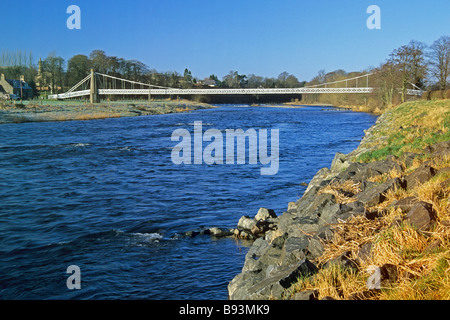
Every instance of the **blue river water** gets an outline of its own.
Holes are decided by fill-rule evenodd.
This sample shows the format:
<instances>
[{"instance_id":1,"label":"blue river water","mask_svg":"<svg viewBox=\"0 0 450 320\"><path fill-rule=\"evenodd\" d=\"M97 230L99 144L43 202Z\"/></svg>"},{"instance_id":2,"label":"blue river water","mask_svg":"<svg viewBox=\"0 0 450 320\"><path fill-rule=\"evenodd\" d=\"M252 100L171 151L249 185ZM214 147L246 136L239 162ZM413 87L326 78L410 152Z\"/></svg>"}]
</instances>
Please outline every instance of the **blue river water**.
<instances>
[{"instance_id":1,"label":"blue river water","mask_svg":"<svg viewBox=\"0 0 450 320\"><path fill-rule=\"evenodd\" d=\"M347 153L356 148L367 129L375 123L376 116L324 107L284 108L254 107L239 105L222 105L217 108L176 114L83 121L0 124L0 299L87 299L224 300L228 298L227 285L241 269L250 243L229 238L217 239L202 235L191 238L179 236L187 231L211 227L235 228L241 215L254 216L260 207L272 208L279 215L287 209L288 202L299 200L305 189L300 183L308 182L321 167L329 167L336 152ZM279 171L275 176L260 175L261 164L209 165L205 164L175 165L171 158L172 148L178 143L170 140L174 130L182 128L193 132L194 121L202 121L204 131L208 129L279 129ZM81 289L69 290L66 284L70 275L66 269L73 264L80 268Z\"/></svg>"}]
</instances>

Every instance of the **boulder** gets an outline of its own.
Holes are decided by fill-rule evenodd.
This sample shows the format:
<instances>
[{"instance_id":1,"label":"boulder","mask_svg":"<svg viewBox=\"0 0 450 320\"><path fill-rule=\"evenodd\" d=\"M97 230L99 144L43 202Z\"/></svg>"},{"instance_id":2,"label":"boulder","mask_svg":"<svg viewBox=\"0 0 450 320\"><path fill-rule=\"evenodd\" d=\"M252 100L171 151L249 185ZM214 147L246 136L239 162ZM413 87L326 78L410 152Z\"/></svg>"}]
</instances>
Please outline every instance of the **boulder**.
<instances>
[{"instance_id":1,"label":"boulder","mask_svg":"<svg viewBox=\"0 0 450 320\"><path fill-rule=\"evenodd\" d=\"M324 250L323 244L322 243L317 236L313 238L309 239L309 241L307 249L308 252L307 253L308 258L315 259L319 257L323 254Z\"/></svg>"},{"instance_id":2,"label":"boulder","mask_svg":"<svg viewBox=\"0 0 450 320\"><path fill-rule=\"evenodd\" d=\"M218 237L217 238L230 236L233 234L229 229L214 227L209 229L209 234L214 237Z\"/></svg>"},{"instance_id":3,"label":"boulder","mask_svg":"<svg viewBox=\"0 0 450 320\"><path fill-rule=\"evenodd\" d=\"M327 168L324 168L320 169L309 183L307 188L305 191L305 195L309 191L314 187L320 187L324 186L327 182L331 181L330 176L332 176L331 170Z\"/></svg>"},{"instance_id":4,"label":"boulder","mask_svg":"<svg viewBox=\"0 0 450 320\"><path fill-rule=\"evenodd\" d=\"M308 238L309 237L305 236L301 238L288 237L285 242L280 257L282 265L291 265L305 258L305 252L309 243Z\"/></svg>"},{"instance_id":5,"label":"boulder","mask_svg":"<svg viewBox=\"0 0 450 320\"><path fill-rule=\"evenodd\" d=\"M238 222L237 228L241 230L247 230L249 231L256 225L256 221L247 216L242 216Z\"/></svg>"},{"instance_id":6,"label":"boulder","mask_svg":"<svg viewBox=\"0 0 450 320\"><path fill-rule=\"evenodd\" d=\"M387 160L376 161L369 163L356 173L352 178L352 180L357 181L364 181L369 178L375 177L390 172L391 170L395 170L398 172L402 172L403 170L401 166L396 162L391 160Z\"/></svg>"},{"instance_id":7,"label":"boulder","mask_svg":"<svg viewBox=\"0 0 450 320\"><path fill-rule=\"evenodd\" d=\"M359 193L355 196L356 200L361 202L368 207L375 206L385 201L386 199L385 195L389 190L402 187L402 181L398 178L394 178L380 184L373 188Z\"/></svg>"},{"instance_id":8,"label":"boulder","mask_svg":"<svg viewBox=\"0 0 450 320\"><path fill-rule=\"evenodd\" d=\"M450 141L444 141L433 145L425 148L425 152L430 153L435 155L439 155L443 156L446 155L450 155Z\"/></svg>"},{"instance_id":9,"label":"boulder","mask_svg":"<svg viewBox=\"0 0 450 320\"><path fill-rule=\"evenodd\" d=\"M295 212L297 211L297 206L296 202L290 202L288 203L288 207L287 211L290 212L292 211Z\"/></svg>"},{"instance_id":10,"label":"boulder","mask_svg":"<svg viewBox=\"0 0 450 320\"><path fill-rule=\"evenodd\" d=\"M363 262L369 259L372 255L372 242L368 242L368 243L363 244L360 248L357 255L359 261Z\"/></svg>"},{"instance_id":11,"label":"boulder","mask_svg":"<svg viewBox=\"0 0 450 320\"><path fill-rule=\"evenodd\" d=\"M351 163L344 171L338 174L336 178L342 181L348 180L351 179L355 181L356 181L353 177L363 171L367 164L361 163Z\"/></svg>"},{"instance_id":12,"label":"boulder","mask_svg":"<svg viewBox=\"0 0 450 320\"><path fill-rule=\"evenodd\" d=\"M437 174L437 170L430 166L426 164L425 164L423 165L422 165L410 174L405 177L405 189L410 190L428 181Z\"/></svg>"},{"instance_id":13,"label":"boulder","mask_svg":"<svg viewBox=\"0 0 450 320\"><path fill-rule=\"evenodd\" d=\"M318 270L314 264L307 259L304 259L295 265L282 268L277 271L273 272L271 277L265 279L257 283L248 290L249 296L252 299L266 299L271 296L277 298L281 297L285 290L289 288L297 281L299 277L307 277L315 274Z\"/></svg>"},{"instance_id":14,"label":"boulder","mask_svg":"<svg viewBox=\"0 0 450 320\"><path fill-rule=\"evenodd\" d=\"M331 171L333 172L337 172L339 173L345 170L350 166L350 162L347 161L348 156L342 153L338 152L337 152L332 162L331 167Z\"/></svg>"},{"instance_id":15,"label":"boulder","mask_svg":"<svg viewBox=\"0 0 450 320\"><path fill-rule=\"evenodd\" d=\"M437 217L432 205L423 201L415 203L406 217L406 221L418 229L422 231L428 230L433 226L436 221Z\"/></svg>"},{"instance_id":16,"label":"boulder","mask_svg":"<svg viewBox=\"0 0 450 320\"><path fill-rule=\"evenodd\" d=\"M256 236L256 237L260 237L264 236L266 232L276 227L274 223L264 220L258 220L255 225L254 224L251 230L250 230L252 234Z\"/></svg>"},{"instance_id":17,"label":"boulder","mask_svg":"<svg viewBox=\"0 0 450 320\"><path fill-rule=\"evenodd\" d=\"M406 213L409 212L417 201L418 201L416 197L412 196L393 202L391 206L397 209L398 207L402 212Z\"/></svg>"},{"instance_id":18,"label":"boulder","mask_svg":"<svg viewBox=\"0 0 450 320\"><path fill-rule=\"evenodd\" d=\"M261 238L257 238L247 253L242 271L245 272L249 271L250 272L259 272L265 267L262 263L261 258L265 253L267 249L270 245L268 241Z\"/></svg>"},{"instance_id":19,"label":"boulder","mask_svg":"<svg viewBox=\"0 0 450 320\"><path fill-rule=\"evenodd\" d=\"M263 275L252 272L247 271L238 274L228 285L228 295L230 300L245 300L249 299L248 290L253 286L262 280L263 280Z\"/></svg>"},{"instance_id":20,"label":"boulder","mask_svg":"<svg viewBox=\"0 0 450 320\"><path fill-rule=\"evenodd\" d=\"M257 221L263 220L267 220L270 218L276 218L277 216L274 210L265 208L260 208L254 219Z\"/></svg>"}]
</instances>

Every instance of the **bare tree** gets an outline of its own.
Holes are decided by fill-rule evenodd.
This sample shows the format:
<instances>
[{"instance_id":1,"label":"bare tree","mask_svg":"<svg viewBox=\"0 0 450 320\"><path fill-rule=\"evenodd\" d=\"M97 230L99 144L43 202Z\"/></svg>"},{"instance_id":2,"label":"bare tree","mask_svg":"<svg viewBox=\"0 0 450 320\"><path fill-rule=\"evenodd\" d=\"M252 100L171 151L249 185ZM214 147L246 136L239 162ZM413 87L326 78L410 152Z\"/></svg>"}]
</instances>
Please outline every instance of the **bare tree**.
<instances>
[{"instance_id":1,"label":"bare tree","mask_svg":"<svg viewBox=\"0 0 450 320\"><path fill-rule=\"evenodd\" d=\"M374 76L374 81L376 89L373 94L376 96L377 100L380 100L384 106L389 106L393 104L393 100L396 93L398 89L403 83L403 79L404 79L402 70L400 70L400 67L392 62L388 61L377 68L373 70Z\"/></svg>"},{"instance_id":2,"label":"bare tree","mask_svg":"<svg viewBox=\"0 0 450 320\"><path fill-rule=\"evenodd\" d=\"M442 36L432 44L429 48L428 57L430 68L430 73L433 78L437 80L437 84L440 90L445 90L448 86L450 74L450 36Z\"/></svg>"},{"instance_id":3,"label":"bare tree","mask_svg":"<svg viewBox=\"0 0 450 320\"><path fill-rule=\"evenodd\" d=\"M407 87L411 85L422 88L423 87L427 72L427 66L425 60L425 51L426 46L424 43L413 40L408 44L393 51L390 56L388 62L396 66L401 75L402 79L401 91L402 95L402 102L406 102L406 97Z\"/></svg>"}]
</instances>

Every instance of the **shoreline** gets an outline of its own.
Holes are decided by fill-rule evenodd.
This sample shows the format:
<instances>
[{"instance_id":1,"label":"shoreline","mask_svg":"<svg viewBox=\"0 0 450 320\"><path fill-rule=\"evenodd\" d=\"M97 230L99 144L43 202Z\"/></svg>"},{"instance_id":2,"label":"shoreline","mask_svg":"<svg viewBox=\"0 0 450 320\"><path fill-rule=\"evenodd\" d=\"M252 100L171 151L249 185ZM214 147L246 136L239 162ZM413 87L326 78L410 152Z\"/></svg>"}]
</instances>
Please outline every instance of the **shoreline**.
<instances>
[{"instance_id":1,"label":"shoreline","mask_svg":"<svg viewBox=\"0 0 450 320\"><path fill-rule=\"evenodd\" d=\"M386 110L378 119L375 125L368 129L358 147L347 155L337 152L329 168L323 168L315 174L301 198L287 205L287 210L278 216L271 209L261 208L255 218L243 217L238 222L237 230L254 240L245 258L241 273L237 274L228 284L229 300L268 300L272 299L317 300L337 300L396 299L407 295L411 299L421 296L416 293L417 281L411 274L421 274L421 256L425 255L429 261L444 261L442 257L450 258L448 243L450 227L450 189L450 146L449 131L450 105L448 100L433 103L417 101ZM383 290L368 288L368 267L376 267L385 275L381 278ZM398 237L408 237L412 232L414 237L408 245L418 252L402 257L403 245L398 245L389 238L394 234ZM437 276L424 274L425 281L440 282L443 276L436 270ZM427 127L420 133L409 130L419 126ZM401 290L395 291L400 281L402 285ZM419 146L414 138L426 144ZM433 267L432 263L423 262L429 268ZM399 142L400 134L406 136ZM424 291L431 296L436 293ZM411 267L417 264L418 270Z\"/></svg>"},{"instance_id":2,"label":"shoreline","mask_svg":"<svg viewBox=\"0 0 450 320\"><path fill-rule=\"evenodd\" d=\"M72 121L78 121L140 116L187 112L195 110L204 109L215 108L215 106L209 104L184 100L176 101L163 100L165 101L137 102L105 102L97 104L51 102L51 104L45 104L41 105L32 101L25 104L0 104L0 124L16 123L37 122Z\"/></svg>"}]
</instances>

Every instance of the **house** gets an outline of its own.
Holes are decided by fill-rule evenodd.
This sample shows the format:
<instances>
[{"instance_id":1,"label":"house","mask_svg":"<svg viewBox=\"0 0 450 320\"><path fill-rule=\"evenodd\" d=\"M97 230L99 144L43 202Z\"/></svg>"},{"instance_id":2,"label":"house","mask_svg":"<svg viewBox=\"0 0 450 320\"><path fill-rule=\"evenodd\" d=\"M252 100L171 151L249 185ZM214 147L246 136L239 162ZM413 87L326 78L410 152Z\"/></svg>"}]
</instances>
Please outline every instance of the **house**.
<instances>
[{"instance_id":1,"label":"house","mask_svg":"<svg viewBox=\"0 0 450 320\"><path fill-rule=\"evenodd\" d=\"M22 99L29 99L33 98L33 89L29 86L27 82L24 81L24 76L20 76L20 80L5 79L5 75L1 73L0 84L0 93L8 95L14 95Z\"/></svg>"},{"instance_id":2,"label":"house","mask_svg":"<svg viewBox=\"0 0 450 320\"><path fill-rule=\"evenodd\" d=\"M205 79L203 82L204 87L205 86L214 87L217 85L215 80L213 79Z\"/></svg>"}]
</instances>

